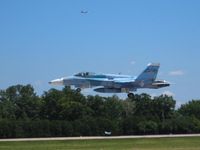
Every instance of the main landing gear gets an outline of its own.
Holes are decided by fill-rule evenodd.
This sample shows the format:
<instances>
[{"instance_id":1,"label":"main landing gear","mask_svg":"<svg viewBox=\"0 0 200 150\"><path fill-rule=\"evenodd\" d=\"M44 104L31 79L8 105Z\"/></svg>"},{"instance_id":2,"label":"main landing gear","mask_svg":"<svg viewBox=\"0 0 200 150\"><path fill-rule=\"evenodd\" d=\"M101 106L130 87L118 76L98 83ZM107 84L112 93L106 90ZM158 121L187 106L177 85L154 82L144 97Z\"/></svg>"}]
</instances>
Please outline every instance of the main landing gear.
<instances>
[{"instance_id":1,"label":"main landing gear","mask_svg":"<svg viewBox=\"0 0 200 150\"><path fill-rule=\"evenodd\" d=\"M127 94L128 98L134 98L134 94L133 93L129 93Z\"/></svg>"},{"instance_id":2,"label":"main landing gear","mask_svg":"<svg viewBox=\"0 0 200 150\"><path fill-rule=\"evenodd\" d=\"M77 87L76 92L80 93L78 92L81 92L81 88L78 88Z\"/></svg>"}]
</instances>

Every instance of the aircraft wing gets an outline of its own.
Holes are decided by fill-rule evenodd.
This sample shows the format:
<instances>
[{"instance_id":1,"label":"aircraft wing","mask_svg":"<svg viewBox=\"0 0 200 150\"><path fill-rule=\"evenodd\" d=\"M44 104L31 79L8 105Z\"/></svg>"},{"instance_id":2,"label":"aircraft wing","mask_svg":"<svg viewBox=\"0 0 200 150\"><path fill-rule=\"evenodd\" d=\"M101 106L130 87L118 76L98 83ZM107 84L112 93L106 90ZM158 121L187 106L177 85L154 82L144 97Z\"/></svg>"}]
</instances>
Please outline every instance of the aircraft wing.
<instances>
[{"instance_id":1,"label":"aircraft wing","mask_svg":"<svg viewBox=\"0 0 200 150\"><path fill-rule=\"evenodd\" d=\"M108 83L104 85L108 86L106 85L109 84L108 85L116 83L117 84L124 84L122 85L127 84L125 85L130 84L134 82L135 82L135 78L122 78L124 79L120 78L116 78L112 79L107 78L101 79L103 78L91 78L86 80L91 81L98 81L106 83Z\"/></svg>"},{"instance_id":2,"label":"aircraft wing","mask_svg":"<svg viewBox=\"0 0 200 150\"><path fill-rule=\"evenodd\" d=\"M135 79L134 78L130 78L126 79L128 78L123 79L119 78L120 79L117 78L113 80L115 83L131 83L135 82Z\"/></svg>"}]
</instances>

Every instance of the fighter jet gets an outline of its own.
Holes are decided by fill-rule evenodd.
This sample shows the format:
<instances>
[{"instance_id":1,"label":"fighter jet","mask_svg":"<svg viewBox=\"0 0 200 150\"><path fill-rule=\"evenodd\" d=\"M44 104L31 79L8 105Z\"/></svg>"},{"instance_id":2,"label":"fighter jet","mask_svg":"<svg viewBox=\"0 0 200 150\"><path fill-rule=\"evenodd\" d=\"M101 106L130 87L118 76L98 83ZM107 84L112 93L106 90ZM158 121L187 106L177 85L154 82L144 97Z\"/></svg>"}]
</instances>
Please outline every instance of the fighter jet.
<instances>
[{"instance_id":1,"label":"fighter jet","mask_svg":"<svg viewBox=\"0 0 200 150\"><path fill-rule=\"evenodd\" d=\"M98 74L90 72L81 72L76 74L72 76L62 78L53 80L49 82L49 84L54 85L60 85L64 86L75 87L78 92L85 88L94 88L93 90L97 92L104 93L127 93L128 97L134 97L134 96L133 92L137 91L137 89L147 88L152 89L156 89L165 87L170 86L170 83L164 80L158 80L156 79L157 75L160 65L159 63L149 63L146 68L140 75L136 77L128 75L114 74Z\"/></svg>"},{"instance_id":2,"label":"fighter jet","mask_svg":"<svg viewBox=\"0 0 200 150\"><path fill-rule=\"evenodd\" d=\"M83 14L87 14L89 12L87 11L83 11L82 9L81 13Z\"/></svg>"}]
</instances>

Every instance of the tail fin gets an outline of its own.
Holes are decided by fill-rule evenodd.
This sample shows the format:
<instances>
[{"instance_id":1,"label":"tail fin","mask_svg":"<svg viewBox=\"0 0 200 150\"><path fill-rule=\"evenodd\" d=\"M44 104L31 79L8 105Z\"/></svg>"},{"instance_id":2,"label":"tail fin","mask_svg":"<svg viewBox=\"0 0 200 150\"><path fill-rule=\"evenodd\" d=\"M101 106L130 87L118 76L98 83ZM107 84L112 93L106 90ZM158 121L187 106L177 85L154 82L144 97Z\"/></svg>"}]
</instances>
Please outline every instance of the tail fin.
<instances>
[{"instance_id":1,"label":"tail fin","mask_svg":"<svg viewBox=\"0 0 200 150\"><path fill-rule=\"evenodd\" d=\"M158 63L151 63L149 64L148 64L147 68L135 79L138 81L154 81L156 79L159 67L160 67L160 64Z\"/></svg>"}]
</instances>

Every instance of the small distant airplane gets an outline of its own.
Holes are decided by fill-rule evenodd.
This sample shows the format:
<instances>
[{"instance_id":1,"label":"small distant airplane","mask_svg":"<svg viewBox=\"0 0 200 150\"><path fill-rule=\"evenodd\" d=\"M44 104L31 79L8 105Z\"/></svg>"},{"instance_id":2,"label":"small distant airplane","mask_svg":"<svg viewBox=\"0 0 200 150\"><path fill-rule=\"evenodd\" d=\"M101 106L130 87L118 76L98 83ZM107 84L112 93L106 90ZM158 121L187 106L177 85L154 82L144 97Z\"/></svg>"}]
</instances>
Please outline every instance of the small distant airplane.
<instances>
[{"instance_id":1,"label":"small distant airplane","mask_svg":"<svg viewBox=\"0 0 200 150\"><path fill-rule=\"evenodd\" d=\"M88 13L88 11L83 11L82 9L81 13L84 14Z\"/></svg>"},{"instance_id":2,"label":"small distant airplane","mask_svg":"<svg viewBox=\"0 0 200 150\"><path fill-rule=\"evenodd\" d=\"M157 89L160 88L170 86L170 83L164 80L156 80L157 75L160 65L159 63L149 63L146 68L138 77L134 77L129 75L113 74L98 74L90 72L81 72L72 76L67 77L53 80L49 82L49 84L54 85L59 85L70 86L68 87L74 86L78 92L85 88L91 88L95 87L94 91L104 93L128 93L128 97L134 97L134 96L133 92L141 88Z\"/></svg>"}]
</instances>

